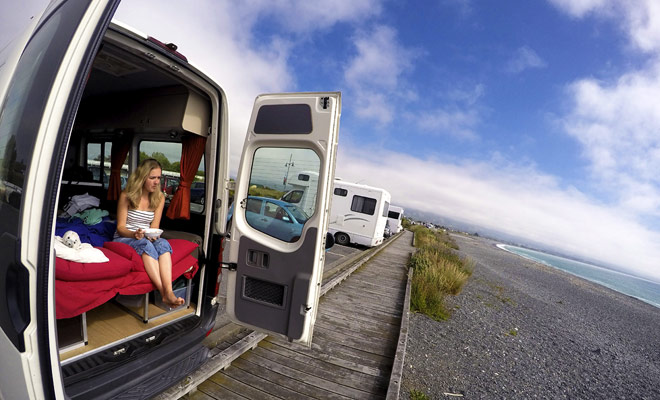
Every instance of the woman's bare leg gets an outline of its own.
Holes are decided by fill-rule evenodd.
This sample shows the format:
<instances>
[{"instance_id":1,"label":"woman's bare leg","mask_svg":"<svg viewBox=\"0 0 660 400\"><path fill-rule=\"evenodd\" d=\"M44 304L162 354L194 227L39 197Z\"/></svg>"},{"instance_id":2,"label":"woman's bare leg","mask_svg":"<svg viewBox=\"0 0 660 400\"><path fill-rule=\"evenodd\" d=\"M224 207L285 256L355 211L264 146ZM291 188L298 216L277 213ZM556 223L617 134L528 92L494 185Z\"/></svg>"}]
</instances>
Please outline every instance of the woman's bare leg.
<instances>
[{"instance_id":1,"label":"woman's bare leg","mask_svg":"<svg viewBox=\"0 0 660 400\"><path fill-rule=\"evenodd\" d=\"M159 262L150 256L145 252L141 257L143 261L144 267L146 272L153 284L158 290L162 296L163 288L161 277L159 270ZM171 281L170 283L170 292L171 290Z\"/></svg>"},{"instance_id":2,"label":"woman's bare leg","mask_svg":"<svg viewBox=\"0 0 660 400\"><path fill-rule=\"evenodd\" d=\"M186 301L183 298L175 296L172 289L172 266L171 255L169 252L165 252L159 257L158 262L160 277L162 284L162 288L161 295L166 303L173 307L177 307L181 305Z\"/></svg>"}]
</instances>

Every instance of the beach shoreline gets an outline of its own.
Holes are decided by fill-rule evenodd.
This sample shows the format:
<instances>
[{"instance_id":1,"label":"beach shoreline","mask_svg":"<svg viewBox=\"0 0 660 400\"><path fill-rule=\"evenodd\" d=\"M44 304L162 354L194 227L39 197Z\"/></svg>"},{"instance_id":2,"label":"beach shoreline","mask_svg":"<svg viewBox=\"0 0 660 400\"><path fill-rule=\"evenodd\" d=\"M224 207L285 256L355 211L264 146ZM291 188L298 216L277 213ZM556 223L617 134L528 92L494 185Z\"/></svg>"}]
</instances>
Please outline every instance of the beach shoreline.
<instances>
[{"instance_id":1,"label":"beach shoreline","mask_svg":"<svg viewBox=\"0 0 660 400\"><path fill-rule=\"evenodd\" d=\"M660 290L660 283L642 277L636 276L623 272L580 261L544 253L536 250L532 250L508 244L497 243L495 246L500 249L534 262L540 263L586 280L603 286L628 296L660 308L660 298L658 297ZM570 263L584 266L587 268L599 270L603 275L599 277L592 277L581 275L580 273L565 269L560 266L554 265L548 261L537 259L533 256L517 252L509 248L519 249L525 251L532 251L543 255L561 259ZM655 289L654 295L647 291L640 295L633 294L625 285L621 286L619 282L614 282L611 280L604 279L607 275L611 276L614 275L625 279L652 285ZM648 298L642 296L648 295Z\"/></svg>"},{"instance_id":2,"label":"beach shoreline","mask_svg":"<svg viewBox=\"0 0 660 400\"><path fill-rule=\"evenodd\" d=\"M437 322L417 313L411 315L401 397L408 400L411 389L421 392L433 399L445 399L459 394L467 398L552 398L649 399L660 398L660 309L638 299L555 268L525 258L497 247L498 242L471 236L453 235L461 255L471 257L475 262L474 272L461 294L449 298L447 305L454 313L448 321Z\"/></svg>"}]
</instances>

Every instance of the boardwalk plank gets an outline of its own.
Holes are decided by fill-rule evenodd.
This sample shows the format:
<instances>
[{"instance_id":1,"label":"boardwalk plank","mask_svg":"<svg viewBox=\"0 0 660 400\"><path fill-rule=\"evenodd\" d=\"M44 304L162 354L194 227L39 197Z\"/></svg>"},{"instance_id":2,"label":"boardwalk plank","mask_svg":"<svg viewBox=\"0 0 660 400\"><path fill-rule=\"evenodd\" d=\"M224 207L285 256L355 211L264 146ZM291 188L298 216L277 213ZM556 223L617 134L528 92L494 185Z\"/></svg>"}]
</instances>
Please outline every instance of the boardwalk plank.
<instances>
[{"instance_id":1,"label":"boardwalk plank","mask_svg":"<svg viewBox=\"0 0 660 400\"><path fill-rule=\"evenodd\" d=\"M278 397L271 395L265 391L269 388L255 388L228 375L222 371L212 376L209 380L227 389L232 392L237 393L249 399L260 400L276 400Z\"/></svg>"},{"instance_id":2,"label":"boardwalk plank","mask_svg":"<svg viewBox=\"0 0 660 400\"><path fill-rule=\"evenodd\" d=\"M287 350L295 352L304 355L310 354L313 355L313 359L336 365L339 367L374 376L379 378L379 379L383 377L383 373L380 369L364 365L364 364L355 362L326 353L322 351L317 347L310 351L309 349L281 340L269 337L264 341L275 348L276 347L281 347Z\"/></svg>"},{"instance_id":3,"label":"boardwalk plank","mask_svg":"<svg viewBox=\"0 0 660 400\"><path fill-rule=\"evenodd\" d=\"M265 373L265 371L257 369L252 369L246 370L237 365L237 368L230 368L223 372L227 375L252 387L263 388L267 388L269 393L270 394L279 398L290 400L305 400L309 399L309 394L304 394L281 385L282 379L281 375L277 380L268 380L272 375Z\"/></svg>"},{"instance_id":4,"label":"boardwalk plank","mask_svg":"<svg viewBox=\"0 0 660 400\"><path fill-rule=\"evenodd\" d=\"M284 386L286 382L281 376L287 377L292 381L296 381L305 385L316 389L313 393L313 397L319 397L321 393L332 393L354 399L368 399L372 398L372 394L359 390L343 386L337 385L331 381L310 374L270 360L262 357L254 351L249 354L249 357L242 357L238 359L247 363L256 365L262 368L264 372L271 374L276 373L280 375L279 380L272 379L273 382L278 382ZM247 368L255 368L244 363L236 364L240 369Z\"/></svg>"},{"instance_id":5,"label":"boardwalk plank","mask_svg":"<svg viewBox=\"0 0 660 400\"><path fill-rule=\"evenodd\" d=\"M247 398L240 395L229 390L222 386L215 383L210 380L207 380L198 386L197 391L185 397L186 399L197 400L219 399L236 400L246 400Z\"/></svg>"},{"instance_id":6,"label":"boardwalk plank","mask_svg":"<svg viewBox=\"0 0 660 400\"><path fill-rule=\"evenodd\" d=\"M364 329L368 331L381 332L389 332L396 328L399 324L390 324L385 321L374 318L357 318L353 315L348 315L343 313L329 311L320 313L317 323L320 321L328 323L337 324L341 326L353 329Z\"/></svg>"},{"instance_id":7,"label":"boardwalk plank","mask_svg":"<svg viewBox=\"0 0 660 400\"><path fill-rule=\"evenodd\" d=\"M355 314L348 313L343 310L326 308L327 310L320 312L319 318L331 321L339 320L345 323L353 323L371 330L391 330L399 326L399 320L394 320L394 323L379 319L374 316L367 313Z\"/></svg>"},{"instance_id":8,"label":"boardwalk plank","mask_svg":"<svg viewBox=\"0 0 660 400\"><path fill-rule=\"evenodd\" d=\"M261 365L254 363L254 359L237 359L230 369L239 369L252 374L259 374L261 377L270 382L267 387L280 386L302 394L310 399L346 400L350 398L334 393L324 393L318 390L318 388L307 383L280 373L279 370L274 370L271 368L265 368Z\"/></svg>"},{"instance_id":9,"label":"boardwalk plank","mask_svg":"<svg viewBox=\"0 0 660 400\"><path fill-rule=\"evenodd\" d=\"M329 332L333 332L338 335L347 337L349 340L352 339L358 341L365 341L372 344L375 339L379 340L379 345L386 349L390 349L396 347L398 339L398 334L390 332L381 332L365 329L360 329L358 330L338 325L334 320L330 323L324 321L320 321L316 323L316 328L321 328Z\"/></svg>"},{"instance_id":10,"label":"boardwalk plank","mask_svg":"<svg viewBox=\"0 0 660 400\"><path fill-rule=\"evenodd\" d=\"M374 394L381 393L384 388L382 381L373 376L346 369L340 368L334 365L309 357L305 357L297 353L273 346L268 343L262 342L258 348L254 350L255 353L274 362L284 364L292 368L333 382L337 384L357 389Z\"/></svg>"},{"instance_id":11,"label":"boardwalk plank","mask_svg":"<svg viewBox=\"0 0 660 400\"><path fill-rule=\"evenodd\" d=\"M317 327L315 330L315 336L320 337L332 342L356 349L360 349L373 355L379 355L384 359L391 358L396 350L396 342L393 347L391 342L387 343L383 341L376 340L372 337L355 338L339 334L334 330L329 330L322 327Z\"/></svg>"}]
</instances>

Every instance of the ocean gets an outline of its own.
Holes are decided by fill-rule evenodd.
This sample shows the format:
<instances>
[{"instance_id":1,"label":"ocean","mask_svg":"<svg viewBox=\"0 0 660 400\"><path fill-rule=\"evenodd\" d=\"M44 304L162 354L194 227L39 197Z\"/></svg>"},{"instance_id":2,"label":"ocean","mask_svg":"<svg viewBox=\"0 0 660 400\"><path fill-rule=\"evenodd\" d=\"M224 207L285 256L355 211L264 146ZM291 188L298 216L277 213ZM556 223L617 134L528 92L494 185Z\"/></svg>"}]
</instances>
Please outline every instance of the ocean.
<instances>
[{"instance_id":1,"label":"ocean","mask_svg":"<svg viewBox=\"0 0 660 400\"><path fill-rule=\"evenodd\" d=\"M502 249L537 262L562 270L577 276L602 285L619 292L636 298L654 306L660 308L660 283L658 283L624 273L585 263L537 251L510 245L498 244L497 246Z\"/></svg>"}]
</instances>

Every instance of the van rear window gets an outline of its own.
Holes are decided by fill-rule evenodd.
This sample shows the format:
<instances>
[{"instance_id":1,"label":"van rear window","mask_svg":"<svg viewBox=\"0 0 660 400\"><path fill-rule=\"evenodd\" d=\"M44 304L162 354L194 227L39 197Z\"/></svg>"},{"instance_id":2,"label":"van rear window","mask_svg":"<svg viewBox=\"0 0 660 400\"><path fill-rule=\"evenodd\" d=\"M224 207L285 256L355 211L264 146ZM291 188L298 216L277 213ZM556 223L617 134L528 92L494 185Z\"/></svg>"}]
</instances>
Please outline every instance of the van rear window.
<instances>
[{"instance_id":1,"label":"van rear window","mask_svg":"<svg viewBox=\"0 0 660 400\"><path fill-rule=\"evenodd\" d=\"M265 105L260 107L255 121L254 132L257 134L309 134L313 131L311 109L308 104L283 104L281 105Z\"/></svg>"}]
</instances>

